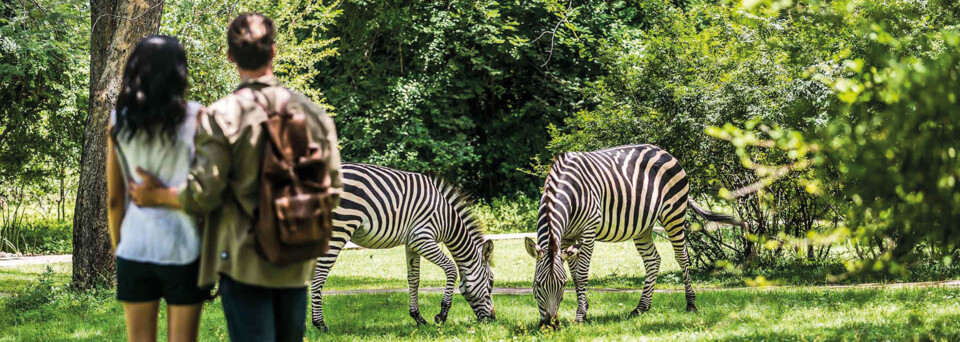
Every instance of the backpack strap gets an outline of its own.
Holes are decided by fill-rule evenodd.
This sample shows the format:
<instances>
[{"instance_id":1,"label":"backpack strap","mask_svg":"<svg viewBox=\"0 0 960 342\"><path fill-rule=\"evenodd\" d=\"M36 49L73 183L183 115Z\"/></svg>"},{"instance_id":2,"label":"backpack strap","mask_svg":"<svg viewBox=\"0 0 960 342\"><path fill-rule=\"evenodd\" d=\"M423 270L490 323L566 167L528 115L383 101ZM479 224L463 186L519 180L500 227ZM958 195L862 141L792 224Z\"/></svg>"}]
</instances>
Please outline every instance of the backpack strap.
<instances>
[{"instance_id":1,"label":"backpack strap","mask_svg":"<svg viewBox=\"0 0 960 342\"><path fill-rule=\"evenodd\" d=\"M286 156L289 162L293 162L291 150L287 152L280 150L281 144L281 127L275 124L270 126L270 118L280 116L285 125L290 124L294 130L305 130L305 123L302 128L298 121L305 121L296 118L286 110L287 105L292 95L291 91L281 87L282 91L278 93L277 98L272 103L262 91L249 86L238 89L233 93L241 98L247 100L252 101L268 114L268 119L261 123L263 130L271 141L270 146L275 149L276 154Z\"/></svg>"},{"instance_id":2,"label":"backpack strap","mask_svg":"<svg viewBox=\"0 0 960 342\"><path fill-rule=\"evenodd\" d=\"M272 104L264 93L259 89L255 89L252 87L244 87L234 91L234 94L243 99L252 101L270 116L279 115L286 115L286 107L292 95L291 91L281 86L282 91L278 93L277 97Z\"/></svg>"},{"instance_id":3,"label":"backpack strap","mask_svg":"<svg viewBox=\"0 0 960 342\"><path fill-rule=\"evenodd\" d=\"M301 113L292 113L287 110L287 106L293 94L290 90L283 87L272 102L259 88L249 86L238 89L234 93L243 99L252 101L268 114L268 119L261 123L262 130L268 140L268 145L272 152L283 159L288 167L292 167L298 163L297 158L306 155L310 144L306 117ZM299 183L299 179L295 177L290 178L295 183Z\"/></svg>"}]
</instances>

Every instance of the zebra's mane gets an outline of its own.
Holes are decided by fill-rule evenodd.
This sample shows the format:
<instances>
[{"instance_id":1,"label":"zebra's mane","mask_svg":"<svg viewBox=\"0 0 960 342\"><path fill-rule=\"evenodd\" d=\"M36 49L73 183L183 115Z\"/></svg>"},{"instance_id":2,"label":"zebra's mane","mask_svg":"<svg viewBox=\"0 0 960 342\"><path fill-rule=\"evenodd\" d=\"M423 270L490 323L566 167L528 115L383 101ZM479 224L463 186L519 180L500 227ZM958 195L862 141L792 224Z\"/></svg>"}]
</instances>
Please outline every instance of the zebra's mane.
<instances>
[{"instance_id":1,"label":"zebra's mane","mask_svg":"<svg viewBox=\"0 0 960 342\"><path fill-rule=\"evenodd\" d=\"M437 188L448 202L453 207L468 233L476 244L482 248L484 241L484 229L474 214L473 209L474 202L471 196L465 193L458 187L442 178L434 176L430 176Z\"/></svg>"},{"instance_id":2,"label":"zebra's mane","mask_svg":"<svg viewBox=\"0 0 960 342\"><path fill-rule=\"evenodd\" d=\"M545 206L545 211L547 222L547 231L548 239L547 255L551 263L554 261L556 256L559 252L560 246L560 237L556 235L550 223L552 220L552 213L553 206L548 203ZM559 166L560 162L566 159L568 152L564 152L553 159L552 166L549 168L545 182L543 191L545 200L549 201L551 197L556 198L554 193L555 189L555 185L551 185L551 180Z\"/></svg>"}]
</instances>

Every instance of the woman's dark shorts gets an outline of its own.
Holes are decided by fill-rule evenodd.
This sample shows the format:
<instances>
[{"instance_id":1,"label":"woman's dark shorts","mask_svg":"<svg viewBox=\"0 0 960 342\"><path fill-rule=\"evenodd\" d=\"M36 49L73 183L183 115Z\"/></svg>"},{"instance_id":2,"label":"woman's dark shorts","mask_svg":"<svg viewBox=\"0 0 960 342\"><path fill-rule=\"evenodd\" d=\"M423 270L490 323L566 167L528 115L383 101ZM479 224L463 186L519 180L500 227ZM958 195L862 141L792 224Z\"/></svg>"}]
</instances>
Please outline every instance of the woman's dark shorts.
<instances>
[{"instance_id":1,"label":"woman's dark shorts","mask_svg":"<svg viewBox=\"0 0 960 342\"><path fill-rule=\"evenodd\" d=\"M124 302L147 302L159 300L161 297L165 299L168 305L188 305L201 303L211 297L212 286L201 288L197 286L199 269L199 260L187 265L161 265L149 263L138 262L117 258L117 299Z\"/></svg>"}]
</instances>

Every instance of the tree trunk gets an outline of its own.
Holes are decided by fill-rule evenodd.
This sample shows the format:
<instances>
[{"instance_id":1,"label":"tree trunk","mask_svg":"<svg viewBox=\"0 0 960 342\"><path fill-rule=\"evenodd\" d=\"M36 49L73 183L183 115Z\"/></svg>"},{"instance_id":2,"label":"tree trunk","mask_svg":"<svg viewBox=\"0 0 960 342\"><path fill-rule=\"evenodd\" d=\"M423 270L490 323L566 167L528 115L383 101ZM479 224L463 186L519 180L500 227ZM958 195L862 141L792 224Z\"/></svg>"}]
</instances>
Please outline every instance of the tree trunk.
<instances>
[{"instance_id":1,"label":"tree trunk","mask_svg":"<svg viewBox=\"0 0 960 342\"><path fill-rule=\"evenodd\" d=\"M99 284L109 286L113 284L115 266L107 230L105 164L106 142L106 124L118 94L124 65L129 54L141 37L158 32L162 10L163 0L91 0L91 44L90 101L84 134L83 150L81 158L81 170L75 207L73 241L74 248L73 263L73 283L78 288L89 288Z\"/></svg>"}]
</instances>

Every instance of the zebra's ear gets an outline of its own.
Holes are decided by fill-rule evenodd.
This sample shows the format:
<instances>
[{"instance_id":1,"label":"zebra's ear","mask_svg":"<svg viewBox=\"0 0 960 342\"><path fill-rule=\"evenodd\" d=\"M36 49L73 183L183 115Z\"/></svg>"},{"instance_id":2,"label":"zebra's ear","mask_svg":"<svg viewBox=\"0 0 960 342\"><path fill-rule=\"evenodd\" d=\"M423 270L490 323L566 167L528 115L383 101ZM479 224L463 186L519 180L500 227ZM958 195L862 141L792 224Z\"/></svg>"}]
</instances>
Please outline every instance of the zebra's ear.
<instances>
[{"instance_id":1,"label":"zebra's ear","mask_svg":"<svg viewBox=\"0 0 960 342\"><path fill-rule=\"evenodd\" d=\"M533 257L538 260L543 257L543 252L541 248L537 244L535 240L529 237L525 238L525 242L526 252Z\"/></svg>"},{"instance_id":2,"label":"zebra's ear","mask_svg":"<svg viewBox=\"0 0 960 342\"><path fill-rule=\"evenodd\" d=\"M566 248L562 250L560 256L561 260L566 260L572 257L576 256L582 243L579 242Z\"/></svg>"},{"instance_id":3,"label":"zebra's ear","mask_svg":"<svg viewBox=\"0 0 960 342\"><path fill-rule=\"evenodd\" d=\"M488 264L491 262L494 245L492 240L486 240L483 244L482 253L484 262Z\"/></svg>"}]
</instances>

